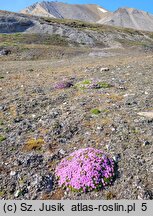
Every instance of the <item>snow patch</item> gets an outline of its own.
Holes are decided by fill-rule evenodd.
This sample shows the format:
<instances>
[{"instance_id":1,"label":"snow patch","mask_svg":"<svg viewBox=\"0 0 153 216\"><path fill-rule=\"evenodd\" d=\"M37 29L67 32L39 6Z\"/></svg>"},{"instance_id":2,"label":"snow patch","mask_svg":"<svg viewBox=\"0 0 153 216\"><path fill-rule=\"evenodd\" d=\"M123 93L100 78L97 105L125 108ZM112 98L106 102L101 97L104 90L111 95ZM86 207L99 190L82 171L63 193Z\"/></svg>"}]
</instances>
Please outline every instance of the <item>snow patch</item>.
<instances>
[{"instance_id":1,"label":"snow patch","mask_svg":"<svg viewBox=\"0 0 153 216\"><path fill-rule=\"evenodd\" d=\"M108 11L102 8L98 7L98 9L104 13L105 13L107 12Z\"/></svg>"}]
</instances>

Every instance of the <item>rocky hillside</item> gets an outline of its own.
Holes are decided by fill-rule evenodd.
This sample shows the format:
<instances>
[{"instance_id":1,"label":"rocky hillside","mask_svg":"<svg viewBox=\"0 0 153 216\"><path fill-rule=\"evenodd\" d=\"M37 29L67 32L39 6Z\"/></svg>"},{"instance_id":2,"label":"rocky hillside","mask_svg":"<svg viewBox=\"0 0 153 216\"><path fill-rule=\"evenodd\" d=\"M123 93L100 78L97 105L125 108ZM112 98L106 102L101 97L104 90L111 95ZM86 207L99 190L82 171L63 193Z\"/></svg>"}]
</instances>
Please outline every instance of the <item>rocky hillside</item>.
<instances>
[{"instance_id":1,"label":"rocky hillside","mask_svg":"<svg viewBox=\"0 0 153 216\"><path fill-rule=\"evenodd\" d=\"M132 28L138 30L149 31L153 32L153 15L143 11L131 8L120 8L116 11L114 12L110 12L100 6L92 4L81 5L67 4L59 2L52 2L44 1L40 3L35 3L35 4L20 11L21 13L25 14L29 14L38 16L42 16L54 18L67 19L72 19L79 20L87 22L103 24L108 25L121 27L128 28Z\"/></svg>"},{"instance_id":2,"label":"rocky hillside","mask_svg":"<svg viewBox=\"0 0 153 216\"><path fill-rule=\"evenodd\" d=\"M118 10L112 13L110 12L105 14L105 15L102 19L98 21L98 23L103 24L111 25L114 26L118 26L127 28L131 28L139 30L149 31L153 31L153 15L148 13L147 12L131 8L119 8Z\"/></svg>"},{"instance_id":3,"label":"rocky hillside","mask_svg":"<svg viewBox=\"0 0 153 216\"><path fill-rule=\"evenodd\" d=\"M153 43L153 36L151 33L141 32L129 29L123 29L104 25L92 24L79 21L60 19L40 17L30 15L26 15L18 13L13 13L4 11L0 11L0 33L15 33L38 34L44 34L54 36L54 39L58 38L57 42L59 42L59 37L62 41L65 40L66 44L77 45L84 45L92 47L98 46L96 47L111 48L120 48L125 45L129 45L133 46L138 45L148 45Z\"/></svg>"},{"instance_id":4,"label":"rocky hillside","mask_svg":"<svg viewBox=\"0 0 153 216\"><path fill-rule=\"evenodd\" d=\"M87 4L83 5L75 4L68 4L60 2L52 2L44 1L40 3L35 3L35 4L20 11L22 12L20 13L29 14L40 16L44 16L54 18L73 19L91 22L95 22L99 20L104 16L102 15L108 11L99 6L94 4Z\"/></svg>"}]
</instances>

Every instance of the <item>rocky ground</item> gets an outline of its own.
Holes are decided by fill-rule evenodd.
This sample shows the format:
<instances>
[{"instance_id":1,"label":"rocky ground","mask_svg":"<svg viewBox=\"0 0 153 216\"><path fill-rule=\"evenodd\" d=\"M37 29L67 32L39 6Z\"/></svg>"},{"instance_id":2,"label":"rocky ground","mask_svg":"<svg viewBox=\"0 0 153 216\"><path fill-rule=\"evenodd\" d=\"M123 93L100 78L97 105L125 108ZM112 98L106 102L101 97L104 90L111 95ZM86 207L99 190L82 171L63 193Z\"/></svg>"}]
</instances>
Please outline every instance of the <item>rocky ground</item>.
<instances>
[{"instance_id":1,"label":"rocky ground","mask_svg":"<svg viewBox=\"0 0 153 216\"><path fill-rule=\"evenodd\" d=\"M153 199L152 169L153 161L153 116L137 115L141 112L153 112L153 52L144 53L140 51L136 52L130 50L125 52L122 48L122 50L99 51L94 50L90 53L64 59L32 60L8 61L7 57L1 56L0 83L1 101L0 110L0 199ZM118 166L118 170L113 185L99 192L81 193L77 193L67 192L58 187L54 174L55 167L61 160L64 157L75 150L87 147L93 147L106 151L116 162Z\"/></svg>"}]
</instances>

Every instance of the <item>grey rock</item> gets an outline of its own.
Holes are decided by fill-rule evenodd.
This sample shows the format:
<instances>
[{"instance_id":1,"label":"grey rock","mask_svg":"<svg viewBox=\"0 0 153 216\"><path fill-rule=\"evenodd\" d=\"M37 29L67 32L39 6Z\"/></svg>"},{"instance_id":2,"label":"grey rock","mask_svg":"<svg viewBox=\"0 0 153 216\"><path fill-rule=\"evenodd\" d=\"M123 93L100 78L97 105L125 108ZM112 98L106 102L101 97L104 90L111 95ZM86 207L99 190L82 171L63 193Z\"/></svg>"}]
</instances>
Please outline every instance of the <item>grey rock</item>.
<instances>
[{"instance_id":1,"label":"grey rock","mask_svg":"<svg viewBox=\"0 0 153 216\"><path fill-rule=\"evenodd\" d=\"M4 56L5 55L11 54L11 50L7 49L4 49L0 50L0 56Z\"/></svg>"},{"instance_id":2,"label":"grey rock","mask_svg":"<svg viewBox=\"0 0 153 216\"><path fill-rule=\"evenodd\" d=\"M148 141L144 141L143 146L151 145L150 144L150 142Z\"/></svg>"},{"instance_id":3,"label":"grey rock","mask_svg":"<svg viewBox=\"0 0 153 216\"><path fill-rule=\"evenodd\" d=\"M20 190L17 190L14 195L15 198L19 197L19 196L21 192Z\"/></svg>"},{"instance_id":4,"label":"grey rock","mask_svg":"<svg viewBox=\"0 0 153 216\"><path fill-rule=\"evenodd\" d=\"M109 68L105 67L107 68L100 68L100 72L107 71L109 71Z\"/></svg>"},{"instance_id":5,"label":"grey rock","mask_svg":"<svg viewBox=\"0 0 153 216\"><path fill-rule=\"evenodd\" d=\"M10 176L14 176L18 173L15 171L11 171L10 174Z\"/></svg>"},{"instance_id":6,"label":"grey rock","mask_svg":"<svg viewBox=\"0 0 153 216\"><path fill-rule=\"evenodd\" d=\"M62 149L60 149L59 152L60 154L65 155L66 152Z\"/></svg>"},{"instance_id":7,"label":"grey rock","mask_svg":"<svg viewBox=\"0 0 153 216\"><path fill-rule=\"evenodd\" d=\"M42 176L40 179L40 180L37 185L37 191L40 191L51 192L51 191L53 188L53 178L51 174L45 176Z\"/></svg>"},{"instance_id":8,"label":"grey rock","mask_svg":"<svg viewBox=\"0 0 153 216\"><path fill-rule=\"evenodd\" d=\"M113 157L113 158L115 162L119 162L121 160L121 156L122 155L118 154L114 156Z\"/></svg>"}]
</instances>

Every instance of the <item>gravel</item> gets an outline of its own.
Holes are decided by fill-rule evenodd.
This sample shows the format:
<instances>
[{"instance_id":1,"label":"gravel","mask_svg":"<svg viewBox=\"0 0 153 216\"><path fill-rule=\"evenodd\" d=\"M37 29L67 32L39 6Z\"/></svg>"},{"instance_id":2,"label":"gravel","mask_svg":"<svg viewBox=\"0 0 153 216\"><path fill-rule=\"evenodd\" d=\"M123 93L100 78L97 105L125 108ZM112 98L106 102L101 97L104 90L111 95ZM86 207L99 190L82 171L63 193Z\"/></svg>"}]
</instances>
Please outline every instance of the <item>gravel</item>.
<instances>
[{"instance_id":1,"label":"gravel","mask_svg":"<svg viewBox=\"0 0 153 216\"><path fill-rule=\"evenodd\" d=\"M152 54L131 54L125 55L95 58L87 56L75 58L71 58L62 62L46 60L42 61L15 61L1 62L1 73L4 77L1 81L0 129L0 158L0 199L44 199L44 197L55 198L55 194L58 194L58 199L153 199L152 173L153 143L153 121L145 116L139 115L136 113L145 112L152 112L153 98L152 67L153 69ZM116 177L113 185L101 191L85 193L76 193L59 191L54 171L56 166L62 159L75 150L88 147L92 147L100 149L110 154L117 164ZM96 89L86 88L76 88L75 85L86 80L99 80L105 83L112 84L107 88L100 88ZM66 85L66 88L56 89L53 86L61 80L66 80L67 84L73 81L73 85ZM97 115L92 115L91 110L96 109L100 110ZM29 71L30 67L34 70ZM8 75L5 71L9 71Z\"/></svg>"}]
</instances>

